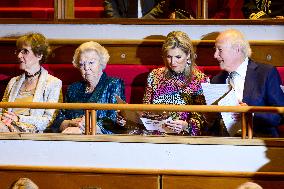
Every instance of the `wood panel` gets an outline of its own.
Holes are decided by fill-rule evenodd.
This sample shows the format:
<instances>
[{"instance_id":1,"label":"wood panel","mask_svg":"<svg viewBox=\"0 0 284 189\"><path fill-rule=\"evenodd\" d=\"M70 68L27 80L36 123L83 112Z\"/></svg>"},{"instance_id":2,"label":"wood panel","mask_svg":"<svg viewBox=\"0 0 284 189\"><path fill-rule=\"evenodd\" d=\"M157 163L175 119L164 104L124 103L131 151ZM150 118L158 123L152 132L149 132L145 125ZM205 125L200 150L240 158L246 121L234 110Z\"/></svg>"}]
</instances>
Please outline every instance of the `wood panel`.
<instances>
[{"instance_id":1,"label":"wood panel","mask_svg":"<svg viewBox=\"0 0 284 189\"><path fill-rule=\"evenodd\" d=\"M28 178L38 185L40 189L115 189L159 189L159 177L156 175L136 175L114 174L76 173L54 172L23 171L0 171L0 176L1 180L0 184L0 188L8 188L18 179L24 177Z\"/></svg>"},{"instance_id":2,"label":"wood panel","mask_svg":"<svg viewBox=\"0 0 284 189\"><path fill-rule=\"evenodd\" d=\"M275 66L284 66L283 60L284 58L284 45L280 45L274 44L268 45L255 44L251 45L252 51L252 57L253 59L263 63L271 64Z\"/></svg>"},{"instance_id":3,"label":"wood panel","mask_svg":"<svg viewBox=\"0 0 284 189\"><path fill-rule=\"evenodd\" d=\"M162 181L162 183L163 189L179 189L183 188L198 189L235 189L240 185L248 181L257 183L265 189L275 189L284 188L284 179L283 175L281 176L261 176L237 177L227 176L229 177L219 176L213 174L210 176L163 176Z\"/></svg>"},{"instance_id":4,"label":"wood panel","mask_svg":"<svg viewBox=\"0 0 284 189\"><path fill-rule=\"evenodd\" d=\"M122 189L178 189L182 188L199 189L235 189L240 185L246 182L253 182L258 184L265 189L276 189L284 187L284 172L237 172L215 171L192 171L164 170L156 170L116 169L81 168L67 167L29 167L7 166L5 167L0 167L1 188L7 188L18 179L25 177L30 179L38 185L42 189L48 188L57 189L57 188L62 189L68 188L69 189L77 188L86 189L111 189L109 188Z\"/></svg>"},{"instance_id":5,"label":"wood panel","mask_svg":"<svg viewBox=\"0 0 284 189\"><path fill-rule=\"evenodd\" d=\"M116 142L129 143L133 142L138 143L143 143L166 144L177 144L200 145L207 145L205 144L214 145L233 145L240 146L256 146L275 147L284 148L284 138L256 138L248 140L244 140L239 137L217 137L197 136L193 137L183 136L150 136L128 135L98 135L94 136L78 135L73 135L54 133L47 133L43 134L35 133L37 134L25 133L1 133L0 140L23 140L46 141L69 141L92 142Z\"/></svg>"},{"instance_id":6,"label":"wood panel","mask_svg":"<svg viewBox=\"0 0 284 189\"><path fill-rule=\"evenodd\" d=\"M50 40L50 44L53 51L49 59L48 63L55 64L71 64L75 49L82 43L91 40L96 41L106 47L110 54L110 59L109 64L129 64L152 65L163 65L161 50L163 40L148 39L142 40L106 40L88 39L74 40L59 39L55 40ZM284 52L284 41L250 41L252 50L253 51L252 58L257 61L274 65L275 66L283 66ZM197 57L196 61L198 66L218 66L218 62L214 58L214 40L194 40L193 43L196 50ZM10 64L15 63L16 57L14 53L15 48L15 39L0 38L0 63Z\"/></svg>"}]
</instances>

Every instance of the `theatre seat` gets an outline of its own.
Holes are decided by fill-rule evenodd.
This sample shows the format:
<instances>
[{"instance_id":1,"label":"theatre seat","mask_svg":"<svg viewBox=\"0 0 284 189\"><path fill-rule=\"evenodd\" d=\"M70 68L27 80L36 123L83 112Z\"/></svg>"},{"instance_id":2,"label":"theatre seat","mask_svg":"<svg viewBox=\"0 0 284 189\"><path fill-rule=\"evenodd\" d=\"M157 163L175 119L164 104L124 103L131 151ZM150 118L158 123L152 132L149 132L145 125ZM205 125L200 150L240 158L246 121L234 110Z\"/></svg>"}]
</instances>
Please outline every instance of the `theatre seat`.
<instances>
[{"instance_id":1,"label":"theatre seat","mask_svg":"<svg viewBox=\"0 0 284 189\"><path fill-rule=\"evenodd\" d=\"M33 18L50 19L54 18L54 1L48 0L35 1L27 0L20 0L14 1L6 0L0 2L0 18ZM89 0L75 0L74 4L75 4L74 10L75 12L75 18L98 18L103 16L103 1L101 0L97 0L93 1Z\"/></svg>"},{"instance_id":2,"label":"theatre seat","mask_svg":"<svg viewBox=\"0 0 284 189\"><path fill-rule=\"evenodd\" d=\"M142 103L142 100L147 79L149 72L154 69L160 67L156 65L140 65L130 64L126 65L116 64L110 64L106 66L105 72L110 76L120 78L124 81L125 87L126 99L128 103ZM44 64L43 66L48 70L50 74L57 77L63 81L63 93L65 94L67 87L72 83L81 80L81 76L79 71L71 64ZM18 68L18 64L0 64L0 94L2 99L5 88L10 78L21 74L21 72ZM219 66L201 66L198 68L211 78L218 73L220 70ZM276 67L279 72L283 83L284 83L284 67Z\"/></svg>"}]
</instances>

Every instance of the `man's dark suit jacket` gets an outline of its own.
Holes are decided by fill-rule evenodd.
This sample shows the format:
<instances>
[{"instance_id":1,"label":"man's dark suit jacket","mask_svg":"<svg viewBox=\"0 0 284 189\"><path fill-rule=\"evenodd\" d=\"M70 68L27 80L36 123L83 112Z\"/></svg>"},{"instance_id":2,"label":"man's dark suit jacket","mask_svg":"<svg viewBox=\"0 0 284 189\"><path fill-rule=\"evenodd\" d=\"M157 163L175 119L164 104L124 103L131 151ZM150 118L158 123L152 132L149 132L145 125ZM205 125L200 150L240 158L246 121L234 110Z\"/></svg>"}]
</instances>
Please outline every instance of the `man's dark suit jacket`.
<instances>
[{"instance_id":1,"label":"man's dark suit jacket","mask_svg":"<svg viewBox=\"0 0 284 189\"><path fill-rule=\"evenodd\" d=\"M243 102L248 104L250 106L284 106L284 94L280 87L281 83L280 76L276 68L268 64L257 63L249 59L246 75L243 94ZM273 113L254 113L253 121L254 127L254 136L268 136L277 137L279 136L277 126L279 126L281 121L281 115ZM220 84L225 84L228 76L228 72L224 71L217 75L212 79L211 83Z\"/></svg>"},{"instance_id":2,"label":"man's dark suit jacket","mask_svg":"<svg viewBox=\"0 0 284 189\"><path fill-rule=\"evenodd\" d=\"M142 4L142 12L143 18L151 19L158 18L169 18L171 13L175 12L176 19L180 19L197 18L197 1L185 0L141 0ZM242 1L237 1L241 3L236 3L235 0L209 0L207 5L211 8L208 11L209 18L241 18L243 17L239 7L242 6ZM137 18L137 5L133 4L135 0L104 0L105 16L109 18ZM136 7L131 8L132 4Z\"/></svg>"},{"instance_id":3,"label":"man's dark suit jacket","mask_svg":"<svg viewBox=\"0 0 284 189\"><path fill-rule=\"evenodd\" d=\"M105 14L106 17L111 18L137 18L137 7L131 7L133 3L133 0L104 0ZM143 18L165 18L167 17L166 13L163 12L164 8L161 7L165 5L165 1L157 0L143 0L142 8L141 6Z\"/></svg>"}]
</instances>

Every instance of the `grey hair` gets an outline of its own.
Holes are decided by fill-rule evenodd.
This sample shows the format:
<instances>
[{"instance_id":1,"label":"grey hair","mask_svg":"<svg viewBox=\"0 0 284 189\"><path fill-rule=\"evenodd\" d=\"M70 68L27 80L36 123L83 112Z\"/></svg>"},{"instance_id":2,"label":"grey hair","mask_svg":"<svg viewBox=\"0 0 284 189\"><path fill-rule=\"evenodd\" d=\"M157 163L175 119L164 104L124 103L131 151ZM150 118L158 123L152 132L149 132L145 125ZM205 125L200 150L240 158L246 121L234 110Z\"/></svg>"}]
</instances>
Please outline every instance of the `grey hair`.
<instances>
[{"instance_id":1,"label":"grey hair","mask_svg":"<svg viewBox=\"0 0 284 189\"><path fill-rule=\"evenodd\" d=\"M18 189L22 188L27 189L39 189L39 188L33 181L28 178L21 178L15 182L11 188L12 189Z\"/></svg>"},{"instance_id":2,"label":"grey hair","mask_svg":"<svg viewBox=\"0 0 284 189\"><path fill-rule=\"evenodd\" d=\"M229 37L229 39L228 43L230 43L231 47L240 47L241 50L245 58L246 57L250 57L252 53L252 51L249 42L245 37L239 30L235 29L229 29L224 31L219 35L222 35L226 37Z\"/></svg>"},{"instance_id":3,"label":"grey hair","mask_svg":"<svg viewBox=\"0 0 284 189\"><path fill-rule=\"evenodd\" d=\"M104 70L106 66L107 62L108 62L110 57L108 52L107 49L106 49L98 43L93 41L89 41L82 44L76 49L73 57L73 61L72 62L74 67L79 68L80 68L79 64L79 60L82 53L88 51L95 51L98 55L100 59L100 61L99 63L102 70Z\"/></svg>"}]
</instances>

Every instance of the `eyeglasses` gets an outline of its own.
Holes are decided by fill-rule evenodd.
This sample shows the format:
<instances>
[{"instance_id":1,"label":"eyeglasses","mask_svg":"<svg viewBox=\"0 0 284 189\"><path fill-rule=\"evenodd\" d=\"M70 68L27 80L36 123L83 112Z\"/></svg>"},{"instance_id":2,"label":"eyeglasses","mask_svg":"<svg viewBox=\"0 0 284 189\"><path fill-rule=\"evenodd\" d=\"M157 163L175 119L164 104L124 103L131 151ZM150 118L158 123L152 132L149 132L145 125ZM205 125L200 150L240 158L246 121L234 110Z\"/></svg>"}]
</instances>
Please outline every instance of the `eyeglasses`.
<instances>
[{"instance_id":1,"label":"eyeglasses","mask_svg":"<svg viewBox=\"0 0 284 189\"><path fill-rule=\"evenodd\" d=\"M20 49L15 50L14 54L15 53L17 55L20 53L24 55L26 55L30 53L30 51L28 49L24 48Z\"/></svg>"},{"instance_id":2,"label":"eyeglasses","mask_svg":"<svg viewBox=\"0 0 284 189\"><path fill-rule=\"evenodd\" d=\"M79 62L79 67L82 68L86 66L87 65L91 66L89 65L93 65L97 62L93 61L86 62L88 61L84 62Z\"/></svg>"}]
</instances>

